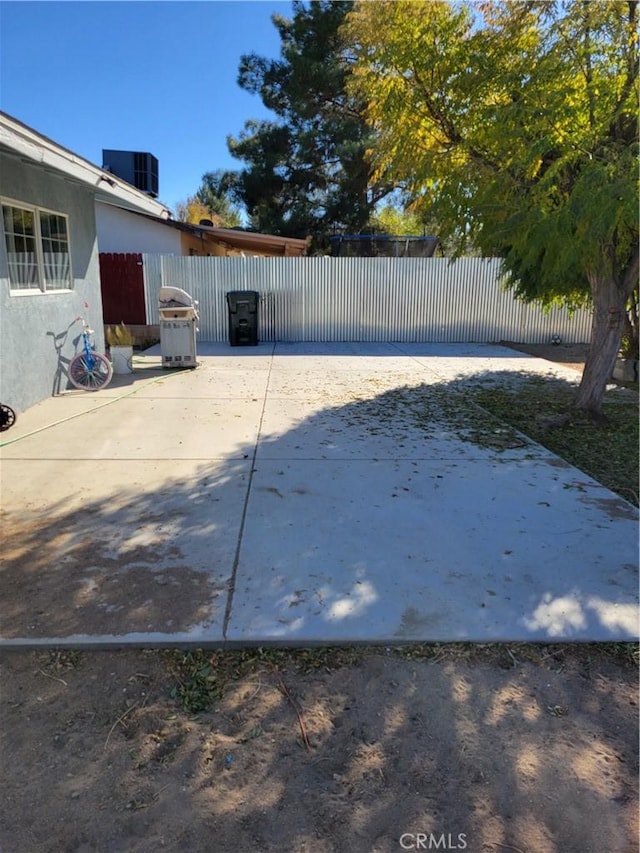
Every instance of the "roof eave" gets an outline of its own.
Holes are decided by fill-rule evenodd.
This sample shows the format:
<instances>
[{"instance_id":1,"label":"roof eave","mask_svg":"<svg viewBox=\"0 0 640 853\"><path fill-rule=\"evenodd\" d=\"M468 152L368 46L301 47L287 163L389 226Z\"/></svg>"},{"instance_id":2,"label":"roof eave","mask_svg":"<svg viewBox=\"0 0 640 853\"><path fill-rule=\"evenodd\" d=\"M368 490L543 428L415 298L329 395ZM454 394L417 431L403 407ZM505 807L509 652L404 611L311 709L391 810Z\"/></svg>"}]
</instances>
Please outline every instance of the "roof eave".
<instances>
[{"instance_id":1,"label":"roof eave","mask_svg":"<svg viewBox=\"0 0 640 853\"><path fill-rule=\"evenodd\" d=\"M200 225L196 227L203 232L238 248L253 246L265 249L280 249L284 252L287 247L297 250L304 251L307 247L308 241L303 239L283 237L239 230L218 228Z\"/></svg>"},{"instance_id":2,"label":"roof eave","mask_svg":"<svg viewBox=\"0 0 640 853\"><path fill-rule=\"evenodd\" d=\"M166 207L122 180L66 149L4 113L0 113L0 146L8 149L24 160L36 163L43 168L60 173L66 177L89 187L100 200L165 219L170 216L170 211Z\"/></svg>"}]
</instances>

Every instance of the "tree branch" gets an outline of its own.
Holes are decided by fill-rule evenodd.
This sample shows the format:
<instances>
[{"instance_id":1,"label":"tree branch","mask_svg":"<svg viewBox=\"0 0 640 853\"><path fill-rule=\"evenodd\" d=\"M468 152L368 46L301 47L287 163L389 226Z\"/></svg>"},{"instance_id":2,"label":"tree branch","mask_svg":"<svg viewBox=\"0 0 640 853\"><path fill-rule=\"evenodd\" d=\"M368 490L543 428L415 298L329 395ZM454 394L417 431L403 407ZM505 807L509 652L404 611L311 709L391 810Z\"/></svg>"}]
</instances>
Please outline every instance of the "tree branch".
<instances>
[{"instance_id":1,"label":"tree branch","mask_svg":"<svg viewBox=\"0 0 640 853\"><path fill-rule=\"evenodd\" d=\"M474 146L469 144L458 130L451 119L436 107L428 92L427 86L423 81L421 75L413 65L411 70L419 86L421 95L424 100L429 115L436 124L446 135L448 139L448 144L457 145L465 148L471 159L479 165L483 165L494 172L500 171L499 165ZM399 74L408 86L411 82L396 68Z\"/></svg>"},{"instance_id":2,"label":"tree branch","mask_svg":"<svg viewBox=\"0 0 640 853\"><path fill-rule=\"evenodd\" d=\"M638 281L640 270L640 259L637 241L630 261L625 271L622 286L622 290L626 299L630 299L631 295L638 285Z\"/></svg>"}]
</instances>

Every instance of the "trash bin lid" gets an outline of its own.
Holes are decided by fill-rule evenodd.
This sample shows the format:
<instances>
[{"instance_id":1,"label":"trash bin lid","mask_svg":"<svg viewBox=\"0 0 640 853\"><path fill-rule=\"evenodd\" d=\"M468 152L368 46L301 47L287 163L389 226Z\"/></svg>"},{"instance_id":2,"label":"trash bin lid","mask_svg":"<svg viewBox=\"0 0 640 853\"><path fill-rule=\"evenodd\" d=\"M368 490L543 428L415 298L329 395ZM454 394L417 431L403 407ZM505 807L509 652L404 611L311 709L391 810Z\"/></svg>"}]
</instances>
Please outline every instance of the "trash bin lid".
<instances>
[{"instance_id":1,"label":"trash bin lid","mask_svg":"<svg viewBox=\"0 0 640 853\"><path fill-rule=\"evenodd\" d=\"M259 293L255 291L231 291L226 293L226 298L229 309L234 312L242 305L245 309L247 306L252 313L256 312L258 303Z\"/></svg>"},{"instance_id":2,"label":"trash bin lid","mask_svg":"<svg viewBox=\"0 0 640 853\"><path fill-rule=\"evenodd\" d=\"M159 307L193 307L194 301L190 295L180 288L171 286L164 286L159 289Z\"/></svg>"}]
</instances>

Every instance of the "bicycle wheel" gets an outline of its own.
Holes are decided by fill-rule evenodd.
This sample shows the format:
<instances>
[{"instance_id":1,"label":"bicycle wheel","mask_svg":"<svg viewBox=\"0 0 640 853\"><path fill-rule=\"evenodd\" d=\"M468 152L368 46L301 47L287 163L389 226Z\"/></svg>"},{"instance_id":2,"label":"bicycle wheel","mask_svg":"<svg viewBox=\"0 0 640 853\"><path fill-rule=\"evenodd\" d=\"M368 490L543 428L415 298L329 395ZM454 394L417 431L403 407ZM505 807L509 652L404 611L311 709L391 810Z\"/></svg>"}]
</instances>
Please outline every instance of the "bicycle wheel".
<instances>
[{"instance_id":1,"label":"bicycle wheel","mask_svg":"<svg viewBox=\"0 0 640 853\"><path fill-rule=\"evenodd\" d=\"M0 431L8 430L16 421L16 416L14 411L7 404L0 404Z\"/></svg>"},{"instance_id":2,"label":"bicycle wheel","mask_svg":"<svg viewBox=\"0 0 640 853\"><path fill-rule=\"evenodd\" d=\"M112 365L106 357L98 353L92 353L90 357L84 352L75 356L70 362L68 375L71 382L77 389L92 391L96 391L108 385L113 375Z\"/></svg>"}]
</instances>

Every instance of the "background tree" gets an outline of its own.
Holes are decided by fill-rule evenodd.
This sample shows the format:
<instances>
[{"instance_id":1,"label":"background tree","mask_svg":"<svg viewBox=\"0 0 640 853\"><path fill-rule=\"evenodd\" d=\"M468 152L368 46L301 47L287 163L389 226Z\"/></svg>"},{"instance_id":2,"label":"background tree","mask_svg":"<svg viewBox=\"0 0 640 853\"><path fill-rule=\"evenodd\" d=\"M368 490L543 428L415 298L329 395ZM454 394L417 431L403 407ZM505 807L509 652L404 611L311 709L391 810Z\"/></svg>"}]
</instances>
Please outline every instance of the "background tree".
<instances>
[{"instance_id":1,"label":"background tree","mask_svg":"<svg viewBox=\"0 0 640 853\"><path fill-rule=\"evenodd\" d=\"M390 235L414 235L419 236L426 232L424 222L419 214L404 207L391 204L385 204L380 206L372 216L370 222L372 232Z\"/></svg>"},{"instance_id":2,"label":"background tree","mask_svg":"<svg viewBox=\"0 0 640 853\"><path fill-rule=\"evenodd\" d=\"M184 202L179 202L176 207L177 218L181 221L195 224L199 224L202 219L209 219L215 227L228 228L233 228L241 226L241 211L238 205L234 202L233 193L233 176L219 170L203 175L201 184L195 195L190 197Z\"/></svg>"},{"instance_id":3,"label":"background tree","mask_svg":"<svg viewBox=\"0 0 640 853\"><path fill-rule=\"evenodd\" d=\"M575 304L591 302L594 312L591 346L575 406L598 416L625 327L625 310L638 279L637 163L638 59L636 2L486 2L475 4L440 2L373 2L357 2L342 31L357 56L350 90L367 101L367 117L376 133L372 156L378 179L405 183L418 205L427 204L446 240L469 235L484 254L501 256L515 294L524 299Z\"/></svg>"},{"instance_id":4,"label":"background tree","mask_svg":"<svg viewBox=\"0 0 640 853\"><path fill-rule=\"evenodd\" d=\"M184 201L177 203L175 212L178 221L193 224L199 224L201 219L211 218L209 212L206 206L199 201L196 196L190 196Z\"/></svg>"},{"instance_id":5,"label":"background tree","mask_svg":"<svg viewBox=\"0 0 640 853\"><path fill-rule=\"evenodd\" d=\"M346 93L345 82L348 70L348 58L339 35L339 29L352 3L319 1L308 4L294 2L292 20L274 14L272 19L281 37L281 59L271 60L252 54L242 57L238 82L247 92L260 95L263 103L278 116L276 121L248 121L239 136L228 140L230 152L247 165L237 175L235 185L236 199L245 205L252 226L260 231L295 237L315 236L317 240L335 231L360 233L365 227L376 204L388 192L373 177L364 153L371 143L371 133L362 115L363 104L357 95Z\"/></svg>"},{"instance_id":6,"label":"background tree","mask_svg":"<svg viewBox=\"0 0 640 853\"><path fill-rule=\"evenodd\" d=\"M221 169L203 174L201 186L196 193L196 197L206 208L209 212L209 217L216 227L235 228L240 226L242 220L240 207L234 200L233 176Z\"/></svg>"}]
</instances>

